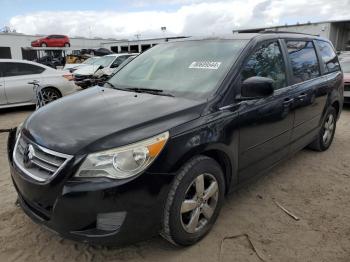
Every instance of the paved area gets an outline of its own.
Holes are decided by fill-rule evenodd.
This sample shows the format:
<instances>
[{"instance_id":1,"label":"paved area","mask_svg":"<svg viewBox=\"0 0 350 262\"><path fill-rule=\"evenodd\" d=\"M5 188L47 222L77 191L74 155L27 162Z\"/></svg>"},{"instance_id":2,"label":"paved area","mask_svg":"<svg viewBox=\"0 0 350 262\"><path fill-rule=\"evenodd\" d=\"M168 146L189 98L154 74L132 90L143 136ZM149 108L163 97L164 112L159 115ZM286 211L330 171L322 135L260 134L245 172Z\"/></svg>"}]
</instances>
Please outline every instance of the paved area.
<instances>
[{"instance_id":1,"label":"paved area","mask_svg":"<svg viewBox=\"0 0 350 262\"><path fill-rule=\"evenodd\" d=\"M350 261L350 141L350 107L344 109L338 125L333 145L327 152L321 153L304 150L275 168L269 174L228 197L218 220L212 232L197 245L187 248L175 248L159 237L129 246L117 248L95 247L63 239L35 224L18 208L14 205L16 194L11 182L7 165L6 148L7 133L0 134L0 261L132 261L246 261L284 261ZM0 110L0 129L15 126L31 113L32 108ZM276 201L300 218L299 222L289 216L276 205Z\"/></svg>"}]
</instances>

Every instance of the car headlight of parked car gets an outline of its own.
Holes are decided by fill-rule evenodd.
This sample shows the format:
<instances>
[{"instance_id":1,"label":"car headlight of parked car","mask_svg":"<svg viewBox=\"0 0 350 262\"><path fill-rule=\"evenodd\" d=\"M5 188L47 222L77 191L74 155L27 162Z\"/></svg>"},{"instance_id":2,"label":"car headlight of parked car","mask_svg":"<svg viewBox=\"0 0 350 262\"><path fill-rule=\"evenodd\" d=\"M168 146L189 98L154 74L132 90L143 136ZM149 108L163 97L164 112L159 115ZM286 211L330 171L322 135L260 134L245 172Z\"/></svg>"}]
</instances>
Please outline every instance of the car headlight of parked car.
<instances>
[{"instance_id":1,"label":"car headlight of parked car","mask_svg":"<svg viewBox=\"0 0 350 262\"><path fill-rule=\"evenodd\" d=\"M16 130L16 141L19 135L22 130L23 126L23 122L19 124Z\"/></svg>"},{"instance_id":2,"label":"car headlight of parked car","mask_svg":"<svg viewBox=\"0 0 350 262\"><path fill-rule=\"evenodd\" d=\"M156 136L136 143L121 147L100 152L89 154L74 177L106 177L114 179L125 179L136 175L144 171L157 157L164 147L169 137L169 131Z\"/></svg>"}]
</instances>

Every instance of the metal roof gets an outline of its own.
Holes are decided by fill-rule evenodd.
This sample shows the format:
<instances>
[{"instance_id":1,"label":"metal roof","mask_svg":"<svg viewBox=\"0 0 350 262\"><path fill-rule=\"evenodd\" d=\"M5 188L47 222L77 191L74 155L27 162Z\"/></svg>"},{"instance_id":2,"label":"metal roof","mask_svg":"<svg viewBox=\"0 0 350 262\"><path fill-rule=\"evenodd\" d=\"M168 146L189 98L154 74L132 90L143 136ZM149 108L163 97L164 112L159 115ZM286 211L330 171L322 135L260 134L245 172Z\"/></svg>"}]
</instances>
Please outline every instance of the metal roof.
<instances>
[{"instance_id":1,"label":"metal roof","mask_svg":"<svg viewBox=\"0 0 350 262\"><path fill-rule=\"evenodd\" d=\"M331 20L325 21L311 22L292 24L278 25L274 26L262 27L251 28L239 29L234 29L233 32L249 33L253 31L261 31L271 29L282 28L295 27L299 26L312 25L328 23L350 23L350 21L349 19L346 19L342 20Z\"/></svg>"}]
</instances>

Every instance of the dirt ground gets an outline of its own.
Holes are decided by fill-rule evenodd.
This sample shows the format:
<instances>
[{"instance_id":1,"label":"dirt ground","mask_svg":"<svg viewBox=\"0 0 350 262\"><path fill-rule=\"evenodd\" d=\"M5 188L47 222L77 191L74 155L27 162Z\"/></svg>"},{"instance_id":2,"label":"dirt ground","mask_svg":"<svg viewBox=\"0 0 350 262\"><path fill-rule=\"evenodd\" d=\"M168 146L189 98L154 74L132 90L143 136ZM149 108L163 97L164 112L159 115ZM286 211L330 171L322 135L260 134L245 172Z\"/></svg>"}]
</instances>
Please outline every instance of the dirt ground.
<instances>
[{"instance_id":1,"label":"dirt ground","mask_svg":"<svg viewBox=\"0 0 350 262\"><path fill-rule=\"evenodd\" d=\"M11 183L6 154L7 133L0 134L0 261L103 261L249 261L253 262L266 261L350 261L350 114L350 107L344 109L338 125L334 143L327 152L321 153L304 150L272 170L269 175L262 178L228 197L218 220L211 233L197 245L187 248L175 248L160 237L126 247L116 248L94 247L61 238L34 223L15 205L16 193ZM16 126L31 112L32 108L0 111L0 128ZM296 221L278 207L273 199L298 216L300 220ZM243 236L230 238L237 235Z\"/></svg>"}]
</instances>

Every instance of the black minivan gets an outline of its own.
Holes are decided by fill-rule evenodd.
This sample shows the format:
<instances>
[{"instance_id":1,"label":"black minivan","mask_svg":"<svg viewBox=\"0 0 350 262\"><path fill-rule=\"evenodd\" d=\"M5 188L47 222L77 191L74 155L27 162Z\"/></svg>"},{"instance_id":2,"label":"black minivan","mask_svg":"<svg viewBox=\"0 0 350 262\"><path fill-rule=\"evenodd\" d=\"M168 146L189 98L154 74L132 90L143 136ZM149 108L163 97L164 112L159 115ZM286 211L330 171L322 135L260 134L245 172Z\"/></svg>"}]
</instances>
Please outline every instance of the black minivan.
<instances>
[{"instance_id":1,"label":"black minivan","mask_svg":"<svg viewBox=\"0 0 350 262\"><path fill-rule=\"evenodd\" d=\"M254 177L267 172L278 163L307 146L317 151L327 150L331 144L343 103L343 75L334 48L328 40L310 35L281 32L266 32L257 34L234 34L228 38L194 39L160 44L140 55L125 66L102 87L97 86L53 102L32 114L17 131L10 134L8 148L12 179L17 192L22 210L35 221L67 238L106 245L131 243L159 233L173 244L188 245L196 243L210 231L217 218L226 195Z\"/></svg>"}]
</instances>

